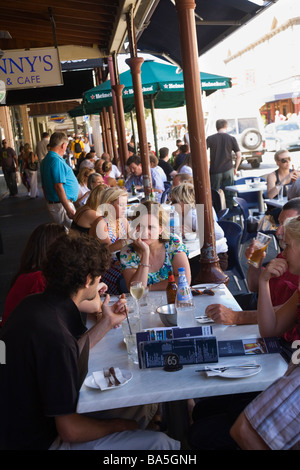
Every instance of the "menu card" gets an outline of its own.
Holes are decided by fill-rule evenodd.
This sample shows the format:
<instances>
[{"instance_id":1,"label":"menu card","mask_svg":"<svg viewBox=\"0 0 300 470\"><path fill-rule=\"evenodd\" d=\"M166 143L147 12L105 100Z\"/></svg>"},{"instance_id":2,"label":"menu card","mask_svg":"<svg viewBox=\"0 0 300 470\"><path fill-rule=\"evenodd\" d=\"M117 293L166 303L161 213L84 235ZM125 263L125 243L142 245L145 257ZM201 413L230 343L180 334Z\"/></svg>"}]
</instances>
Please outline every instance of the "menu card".
<instances>
[{"instance_id":1,"label":"menu card","mask_svg":"<svg viewBox=\"0 0 300 470\"><path fill-rule=\"evenodd\" d=\"M219 357L237 356L244 355L263 354L280 353L280 343L278 337L269 337L267 338L255 338L235 340L218 341Z\"/></svg>"},{"instance_id":2,"label":"menu card","mask_svg":"<svg viewBox=\"0 0 300 470\"><path fill-rule=\"evenodd\" d=\"M165 362L165 357L169 354L175 354L178 356L180 365L191 364L196 364L214 362L218 362L218 354L216 337L212 336L212 330L211 326L202 326L191 328L172 328L154 329L137 333L137 341L139 357L139 368L163 367Z\"/></svg>"}]
</instances>

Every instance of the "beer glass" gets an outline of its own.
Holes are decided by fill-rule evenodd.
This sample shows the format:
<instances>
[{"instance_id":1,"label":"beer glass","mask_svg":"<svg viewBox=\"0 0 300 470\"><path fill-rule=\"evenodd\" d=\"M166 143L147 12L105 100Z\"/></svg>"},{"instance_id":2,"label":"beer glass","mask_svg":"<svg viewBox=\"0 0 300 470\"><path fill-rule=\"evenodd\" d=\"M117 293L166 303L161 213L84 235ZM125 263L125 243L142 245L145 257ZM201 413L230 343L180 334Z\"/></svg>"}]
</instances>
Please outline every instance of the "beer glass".
<instances>
[{"instance_id":1,"label":"beer glass","mask_svg":"<svg viewBox=\"0 0 300 470\"><path fill-rule=\"evenodd\" d=\"M258 232L256 237L254 240L254 251L250 258L248 260L248 264L249 264L257 268L261 265L260 264L263 254L271 240L271 236L265 234L261 232Z\"/></svg>"}]
</instances>

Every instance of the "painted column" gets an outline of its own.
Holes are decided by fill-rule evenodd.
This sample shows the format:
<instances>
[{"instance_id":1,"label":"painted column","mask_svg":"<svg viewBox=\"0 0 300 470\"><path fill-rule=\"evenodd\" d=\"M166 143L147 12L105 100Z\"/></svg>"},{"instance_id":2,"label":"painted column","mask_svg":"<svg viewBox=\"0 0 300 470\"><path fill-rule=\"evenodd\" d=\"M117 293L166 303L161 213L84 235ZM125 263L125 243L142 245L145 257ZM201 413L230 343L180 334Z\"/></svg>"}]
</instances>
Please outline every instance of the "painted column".
<instances>
[{"instance_id":1,"label":"painted column","mask_svg":"<svg viewBox=\"0 0 300 470\"><path fill-rule=\"evenodd\" d=\"M117 165L118 162L118 153L116 140L115 129L115 125L113 112L113 108L114 107L110 106L108 112L109 112L110 132L111 136L113 153L112 157L113 157Z\"/></svg>"},{"instance_id":2,"label":"painted column","mask_svg":"<svg viewBox=\"0 0 300 470\"><path fill-rule=\"evenodd\" d=\"M146 131L146 126L144 110L144 102L142 89L141 72L141 66L145 59L137 57L137 50L135 32L132 12L126 15L129 45L131 58L126 60L126 62L129 66L131 71L133 85L135 106L139 140L140 154L143 173L143 180L144 190L146 198L151 194L152 188L152 182L149 157L148 143Z\"/></svg>"},{"instance_id":3,"label":"painted column","mask_svg":"<svg viewBox=\"0 0 300 470\"><path fill-rule=\"evenodd\" d=\"M204 204L204 213L202 218L198 212L197 214L199 230L204 223L204 240L201 252L197 282L201 283L214 282L228 282L229 278L223 272L220 268L219 261L216 251L210 179L209 175L204 121L201 97L201 91L200 74L198 62L198 49L194 11L196 6L194 0L175 0L178 17L181 48L182 63L186 101L186 105L192 162L196 204Z\"/></svg>"},{"instance_id":4,"label":"painted column","mask_svg":"<svg viewBox=\"0 0 300 470\"><path fill-rule=\"evenodd\" d=\"M34 150L32 147L32 140L30 131L29 120L27 109L27 105L20 105L20 111L22 122L23 131L24 139L24 143L29 143L32 149Z\"/></svg>"},{"instance_id":5,"label":"painted column","mask_svg":"<svg viewBox=\"0 0 300 470\"><path fill-rule=\"evenodd\" d=\"M110 76L111 86L112 90L113 106L115 117L117 134L118 138L118 153L119 161L118 161L122 174L125 175L125 164L128 158L128 151L127 147L125 126L124 115L124 110L122 96L122 90L125 86L122 86L120 91L119 75L118 71L117 66L116 56L113 57L109 56L108 61Z\"/></svg>"},{"instance_id":6,"label":"painted column","mask_svg":"<svg viewBox=\"0 0 300 470\"><path fill-rule=\"evenodd\" d=\"M122 91L125 85L120 84L116 84L112 86L113 91L115 94L117 107L120 118L119 122L120 130L119 150L120 156L120 161L122 174L125 176L125 168L126 162L128 158L128 149L126 140L126 136L124 116L124 110L122 96Z\"/></svg>"},{"instance_id":7,"label":"painted column","mask_svg":"<svg viewBox=\"0 0 300 470\"><path fill-rule=\"evenodd\" d=\"M93 143L96 154L99 159L102 154L103 152L103 144L101 136L100 127L100 120L99 115L92 115L91 118L91 124L93 136Z\"/></svg>"}]
</instances>

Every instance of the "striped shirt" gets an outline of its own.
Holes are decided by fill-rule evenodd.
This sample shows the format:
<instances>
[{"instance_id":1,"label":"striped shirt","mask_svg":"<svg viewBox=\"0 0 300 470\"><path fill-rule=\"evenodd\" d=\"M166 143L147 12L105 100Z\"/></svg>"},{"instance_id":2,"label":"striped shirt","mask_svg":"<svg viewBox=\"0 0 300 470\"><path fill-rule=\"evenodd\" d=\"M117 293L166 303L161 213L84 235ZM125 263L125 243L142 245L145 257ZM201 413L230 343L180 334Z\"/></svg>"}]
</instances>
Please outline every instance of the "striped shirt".
<instances>
[{"instance_id":1,"label":"striped shirt","mask_svg":"<svg viewBox=\"0 0 300 470\"><path fill-rule=\"evenodd\" d=\"M300 365L290 363L287 371L284 376L278 379L262 393L255 398L245 409L245 414L254 429L272 450L277 450L300 449Z\"/></svg>"}]
</instances>

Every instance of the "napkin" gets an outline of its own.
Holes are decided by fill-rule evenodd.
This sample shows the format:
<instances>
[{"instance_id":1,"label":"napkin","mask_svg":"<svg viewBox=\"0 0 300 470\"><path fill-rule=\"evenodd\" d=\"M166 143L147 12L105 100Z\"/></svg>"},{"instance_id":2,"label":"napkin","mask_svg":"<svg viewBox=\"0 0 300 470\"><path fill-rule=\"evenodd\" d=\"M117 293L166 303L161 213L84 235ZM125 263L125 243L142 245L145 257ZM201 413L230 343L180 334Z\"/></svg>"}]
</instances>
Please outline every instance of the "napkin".
<instances>
[{"instance_id":1,"label":"napkin","mask_svg":"<svg viewBox=\"0 0 300 470\"><path fill-rule=\"evenodd\" d=\"M110 385L109 387L109 378L104 376L104 370L108 371L109 368L106 368L101 371L97 371L92 373L95 382L101 390L112 388L116 387L117 386L115 385ZM116 385L118 386L122 385L127 382L127 379L123 376L121 370L115 366L114 371L115 369L115 374L120 383L120 385ZM111 377L111 382L114 384L114 379L115 378Z\"/></svg>"},{"instance_id":2,"label":"napkin","mask_svg":"<svg viewBox=\"0 0 300 470\"><path fill-rule=\"evenodd\" d=\"M92 373L95 382L101 390L108 388L108 382L104 375L103 371L95 371L97 372L93 372L93 375Z\"/></svg>"}]
</instances>

